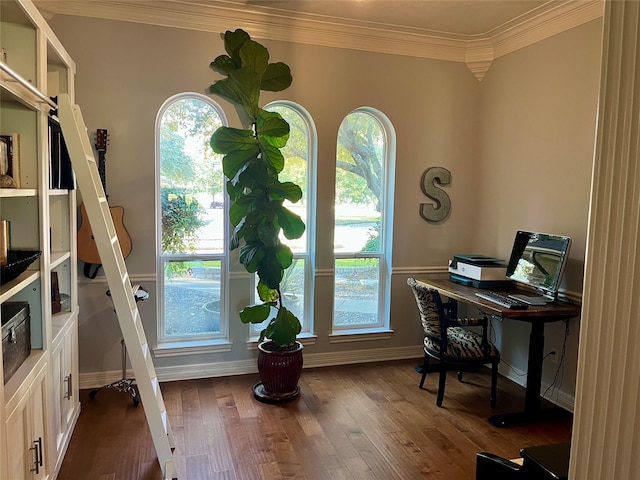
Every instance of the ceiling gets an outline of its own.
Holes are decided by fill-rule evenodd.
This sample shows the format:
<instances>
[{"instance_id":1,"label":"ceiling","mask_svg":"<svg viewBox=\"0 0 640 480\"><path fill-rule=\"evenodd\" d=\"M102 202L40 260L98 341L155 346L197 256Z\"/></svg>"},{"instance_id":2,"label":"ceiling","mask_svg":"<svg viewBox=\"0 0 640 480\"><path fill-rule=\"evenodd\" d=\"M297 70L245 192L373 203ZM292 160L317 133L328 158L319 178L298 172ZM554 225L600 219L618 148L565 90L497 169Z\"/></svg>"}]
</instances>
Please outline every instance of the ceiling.
<instances>
[{"instance_id":1,"label":"ceiling","mask_svg":"<svg viewBox=\"0 0 640 480\"><path fill-rule=\"evenodd\" d=\"M255 39L265 39L433 59L463 62L481 81L494 59L602 16L604 0L33 0L47 18L60 14L99 18L221 33L233 26L247 30Z\"/></svg>"},{"instance_id":2,"label":"ceiling","mask_svg":"<svg viewBox=\"0 0 640 480\"><path fill-rule=\"evenodd\" d=\"M341 18L347 23L351 21L375 23L378 28L384 25L391 27L408 27L422 31L441 32L464 35L473 35L486 34L510 21L535 11L543 11L566 1L565 0L344 0L225 0L226 3L259 9L263 11L270 10L273 14L292 12L312 15L319 19L323 17L334 22ZM202 0L182 0L186 3L205 4L210 3Z\"/></svg>"}]
</instances>

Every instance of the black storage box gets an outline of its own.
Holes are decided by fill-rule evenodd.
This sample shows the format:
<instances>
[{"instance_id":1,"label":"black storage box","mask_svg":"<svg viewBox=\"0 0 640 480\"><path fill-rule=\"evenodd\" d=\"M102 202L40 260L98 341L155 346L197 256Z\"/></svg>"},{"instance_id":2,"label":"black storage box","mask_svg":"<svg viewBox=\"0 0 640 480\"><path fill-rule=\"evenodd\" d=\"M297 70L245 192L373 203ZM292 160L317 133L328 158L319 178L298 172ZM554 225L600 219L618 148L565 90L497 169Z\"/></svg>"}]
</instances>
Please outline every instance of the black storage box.
<instances>
[{"instance_id":1,"label":"black storage box","mask_svg":"<svg viewBox=\"0 0 640 480\"><path fill-rule=\"evenodd\" d=\"M28 302L6 302L1 305L1 321L3 361L3 375L4 385L8 382L11 377L30 354L31 349L30 328L30 312Z\"/></svg>"}]
</instances>

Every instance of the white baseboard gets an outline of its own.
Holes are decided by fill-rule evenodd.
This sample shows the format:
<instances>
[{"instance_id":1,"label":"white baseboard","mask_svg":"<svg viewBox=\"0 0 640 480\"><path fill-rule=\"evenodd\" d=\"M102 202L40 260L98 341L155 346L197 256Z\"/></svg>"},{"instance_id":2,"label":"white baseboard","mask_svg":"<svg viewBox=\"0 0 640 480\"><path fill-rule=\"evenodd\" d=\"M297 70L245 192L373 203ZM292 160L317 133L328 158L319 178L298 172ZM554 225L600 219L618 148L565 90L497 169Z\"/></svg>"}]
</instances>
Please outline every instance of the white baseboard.
<instances>
[{"instance_id":1,"label":"white baseboard","mask_svg":"<svg viewBox=\"0 0 640 480\"><path fill-rule=\"evenodd\" d=\"M383 348L341 352L304 354L304 368L309 368L396 360L416 358L421 360L423 356L422 346L418 346ZM157 377L161 382L257 373L256 360L247 360L165 367L156 368ZM99 388L99 387L119 380L122 375L122 370L103 372L92 372L80 373L79 388L84 389ZM133 371L128 369L127 375L129 378L134 376Z\"/></svg>"},{"instance_id":2,"label":"white baseboard","mask_svg":"<svg viewBox=\"0 0 640 480\"><path fill-rule=\"evenodd\" d=\"M556 389L550 389L548 393L549 383L542 383L541 388L541 393L544 398L558 406L562 407L564 409L573 413L575 402L575 396ZM517 384L523 387L526 387L526 377L517 375L507 366L503 364L500 364L499 369L500 374Z\"/></svg>"},{"instance_id":3,"label":"white baseboard","mask_svg":"<svg viewBox=\"0 0 640 480\"><path fill-rule=\"evenodd\" d=\"M304 368L310 368L365 363L415 358L420 363L423 358L423 351L421 346L410 346L406 347L397 347L326 353L304 354ZM161 382L249 374L258 372L255 359L246 360L165 367L157 367L156 372ZM96 388L120 380L122 373L120 369L112 371L80 373L80 389L86 389ZM557 390L552 390L544 398L572 413L574 409L575 397L565 392ZM501 365L499 370L500 374L517 384L526 387L526 377L517 376L509 367ZM543 384L540 390L544 393L550 384ZM130 378L134 376L133 371L129 370L126 375Z\"/></svg>"}]
</instances>

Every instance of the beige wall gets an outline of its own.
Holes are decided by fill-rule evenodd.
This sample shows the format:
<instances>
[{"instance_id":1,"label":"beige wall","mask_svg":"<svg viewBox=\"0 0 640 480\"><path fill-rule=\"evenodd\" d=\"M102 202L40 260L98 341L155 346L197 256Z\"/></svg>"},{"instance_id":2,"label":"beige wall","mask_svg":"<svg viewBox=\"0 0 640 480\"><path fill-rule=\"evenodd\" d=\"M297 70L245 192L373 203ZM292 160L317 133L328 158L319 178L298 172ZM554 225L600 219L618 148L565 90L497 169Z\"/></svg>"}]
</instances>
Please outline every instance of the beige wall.
<instances>
[{"instance_id":1,"label":"beige wall","mask_svg":"<svg viewBox=\"0 0 640 480\"><path fill-rule=\"evenodd\" d=\"M582 284L599 86L602 21L596 20L496 60L482 82L480 124L480 148L483 167L479 175L480 193L479 223L476 230L477 246L480 251L508 259L515 230L532 230L569 235L573 239L564 285L569 294L580 295ZM519 321L495 322L504 360L521 372L527 369L526 345L529 329ZM569 325L569 335L560 391L572 397L575 387L575 381L579 320L574 318ZM545 353L554 350L560 354L565 331L564 323L546 325L545 338ZM552 383L557 367L556 359L549 357L545 362L543 383ZM501 371L510 372L503 364Z\"/></svg>"},{"instance_id":2,"label":"beige wall","mask_svg":"<svg viewBox=\"0 0 640 480\"><path fill-rule=\"evenodd\" d=\"M291 65L295 83L286 92L262 96L264 103L282 97L299 103L311 113L318 131L318 194L317 269L332 269L332 218L336 133L343 116L359 106L372 106L384 112L394 125L397 137L392 304L391 325L395 333L390 340L336 344L329 344L332 281L326 274L317 278L315 322L319 340L305 350L309 356L334 356L350 351L412 347L419 353L420 337L414 304L405 280L408 275L424 276L429 269L443 270L452 253L468 252L507 256L517 227L571 234L574 238L573 263L579 267L583 261L596 106L601 24L598 20L496 60L481 84L463 64L270 41L264 41L274 59ZM223 50L220 35L183 30L77 17L56 16L49 22L77 64L76 93L89 129L108 128L111 138L107 156L108 191L111 204L125 206L125 222L135 246L127 262L130 273L151 291L151 301L140 306L147 333L153 344L155 333L154 123L158 110L166 98L183 91L204 92L216 77L207 64ZM119 370L119 332L104 292L107 285L94 282L80 285L80 370L87 377L96 372ZM419 204L426 201L418 182L423 171L432 166L442 166L452 171L453 183L447 190L453 205L451 217L441 225L428 224L418 215ZM255 354L245 348L246 329L232 318L233 351L223 354L157 359L158 372L190 364L251 360ZM535 181L542 190L542 204L522 194L522 184L512 182L515 176ZM516 340L503 343L516 357L526 350L526 325ZM236 291L230 305L242 305L248 296L244 288ZM573 268L571 290L579 291L579 268ZM235 111L223 102L229 121L237 124ZM566 374L574 384L575 368Z\"/></svg>"}]
</instances>

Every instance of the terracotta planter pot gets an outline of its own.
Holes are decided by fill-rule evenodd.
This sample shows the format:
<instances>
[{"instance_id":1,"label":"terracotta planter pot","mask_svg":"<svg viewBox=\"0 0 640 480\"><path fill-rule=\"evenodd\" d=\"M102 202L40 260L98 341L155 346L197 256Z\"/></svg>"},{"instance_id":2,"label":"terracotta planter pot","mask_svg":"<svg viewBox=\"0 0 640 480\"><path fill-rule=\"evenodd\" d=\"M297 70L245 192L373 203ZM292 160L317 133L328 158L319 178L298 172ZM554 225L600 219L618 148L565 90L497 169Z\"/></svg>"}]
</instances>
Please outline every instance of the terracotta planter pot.
<instances>
[{"instance_id":1,"label":"terracotta planter pot","mask_svg":"<svg viewBox=\"0 0 640 480\"><path fill-rule=\"evenodd\" d=\"M270 351L271 341L265 341L258 345L259 352L257 361L261 382L254 386L254 395L258 400L270 403L276 403L291 400L299 395L300 389L298 383L303 365L302 344L297 341L290 351Z\"/></svg>"}]
</instances>

